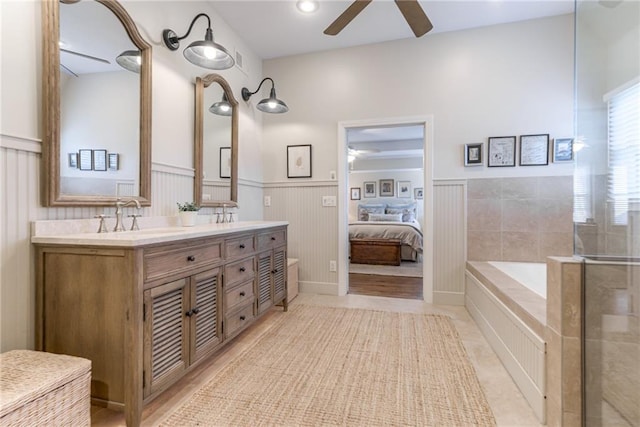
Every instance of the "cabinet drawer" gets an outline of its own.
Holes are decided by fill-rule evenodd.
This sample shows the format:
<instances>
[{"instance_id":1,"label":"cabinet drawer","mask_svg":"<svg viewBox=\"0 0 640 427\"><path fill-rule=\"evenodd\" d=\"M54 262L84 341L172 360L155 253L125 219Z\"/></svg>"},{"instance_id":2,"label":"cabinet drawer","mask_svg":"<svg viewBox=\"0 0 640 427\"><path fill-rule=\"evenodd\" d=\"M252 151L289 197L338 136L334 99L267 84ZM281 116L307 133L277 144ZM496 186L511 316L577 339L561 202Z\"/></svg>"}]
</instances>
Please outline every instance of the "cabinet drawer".
<instances>
[{"instance_id":1,"label":"cabinet drawer","mask_svg":"<svg viewBox=\"0 0 640 427\"><path fill-rule=\"evenodd\" d=\"M241 238L229 239L225 240L225 258L228 259L246 256L254 252L254 238L252 234L248 236L240 237Z\"/></svg>"},{"instance_id":2,"label":"cabinet drawer","mask_svg":"<svg viewBox=\"0 0 640 427\"><path fill-rule=\"evenodd\" d=\"M199 245L194 245L178 247L172 246L165 246L153 249L145 253L144 262L144 268L145 280L151 280L175 273L188 270L194 268L211 265L220 261L222 253L222 246L221 242L209 243L210 242Z\"/></svg>"},{"instance_id":3,"label":"cabinet drawer","mask_svg":"<svg viewBox=\"0 0 640 427\"><path fill-rule=\"evenodd\" d=\"M259 252L266 249L271 249L286 243L286 234L285 230L280 230L267 233L259 234L257 238L258 242L257 244Z\"/></svg>"},{"instance_id":4,"label":"cabinet drawer","mask_svg":"<svg viewBox=\"0 0 640 427\"><path fill-rule=\"evenodd\" d=\"M253 304L249 304L226 316L225 321L225 335L228 337L233 335L243 329L247 326L251 324L254 318L254 309Z\"/></svg>"},{"instance_id":5,"label":"cabinet drawer","mask_svg":"<svg viewBox=\"0 0 640 427\"><path fill-rule=\"evenodd\" d=\"M255 277L254 256L243 260L225 265L224 272L224 277L225 285L228 289L235 284L251 280Z\"/></svg>"},{"instance_id":6,"label":"cabinet drawer","mask_svg":"<svg viewBox=\"0 0 640 427\"><path fill-rule=\"evenodd\" d=\"M233 311L236 307L240 306L254 300L254 281L252 280L243 284L231 288L226 290L225 295L225 312Z\"/></svg>"}]
</instances>

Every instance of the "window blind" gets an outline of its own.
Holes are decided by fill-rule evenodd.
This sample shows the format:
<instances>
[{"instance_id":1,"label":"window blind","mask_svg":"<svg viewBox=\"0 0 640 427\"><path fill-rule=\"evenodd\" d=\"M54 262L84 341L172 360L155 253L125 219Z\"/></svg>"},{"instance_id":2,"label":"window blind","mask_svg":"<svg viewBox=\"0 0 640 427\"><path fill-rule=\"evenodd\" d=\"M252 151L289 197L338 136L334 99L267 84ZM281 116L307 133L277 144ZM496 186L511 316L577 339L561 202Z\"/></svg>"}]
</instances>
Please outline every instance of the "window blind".
<instances>
[{"instance_id":1,"label":"window blind","mask_svg":"<svg viewBox=\"0 0 640 427\"><path fill-rule=\"evenodd\" d=\"M611 223L615 225L627 225L628 212L630 203L640 201L640 81L636 81L628 87L608 97L608 199L611 211Z\"/></svg>"}]
</instances>

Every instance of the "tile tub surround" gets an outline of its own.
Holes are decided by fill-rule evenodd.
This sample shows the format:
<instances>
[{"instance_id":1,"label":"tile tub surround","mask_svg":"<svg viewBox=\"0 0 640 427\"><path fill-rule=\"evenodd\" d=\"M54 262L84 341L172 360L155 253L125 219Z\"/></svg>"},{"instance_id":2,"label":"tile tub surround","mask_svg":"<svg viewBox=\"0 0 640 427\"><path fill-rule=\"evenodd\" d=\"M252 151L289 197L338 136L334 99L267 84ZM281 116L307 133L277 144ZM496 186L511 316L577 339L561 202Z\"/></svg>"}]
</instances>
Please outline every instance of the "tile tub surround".
<instances>
[{"instance_id":1,"label":"tile tub surround","mask_svg":"<svg viewBox=\"0 0 640 427\"><path fill-rule=\"evenodd\" d=\"M640 424L640 321L638 305L638 297L640 293L640 265L601 261L588 261L585 265L585 381L587 416L587 424L602 425L636 426Z\"/></svg>"},{"instance_id":2,"label":"tile tub surround","mask_svg":"<svg viewBox=\"0 0 640 427\"><path fill-rule=\"evenodd\" d=\"M547 409L547 424L551 426L580 427L582 417L582 364L581 360L582 296L582 260L575 258L550 257L547 262L547 316L545 338L547 345L547 370L546 375Z\"/></svg>"},{"instance_id":3,"label":"tile tub surround","mask_svg":"<svg viewBox=\"0 0 640 427\"><path fill-rule=\"evenodd\" d=\"M573 252L573 219L572 215L573 181L572 176L552 177L492 178L468 179L467 184L467 259L475 261L505 261L546 262L546 256L571 256Z\"/></svg>"}]
</instances>

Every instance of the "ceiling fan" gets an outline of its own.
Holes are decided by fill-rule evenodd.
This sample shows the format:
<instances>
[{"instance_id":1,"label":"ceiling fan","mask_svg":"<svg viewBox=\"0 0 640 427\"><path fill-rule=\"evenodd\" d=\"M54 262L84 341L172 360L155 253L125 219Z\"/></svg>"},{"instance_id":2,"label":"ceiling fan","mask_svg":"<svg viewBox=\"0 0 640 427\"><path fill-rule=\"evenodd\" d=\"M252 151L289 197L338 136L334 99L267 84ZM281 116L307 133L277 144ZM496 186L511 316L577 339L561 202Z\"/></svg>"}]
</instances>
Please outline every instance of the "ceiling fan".
<instances>
[{"instance_id":1,"label":"ceiling fan","mask_svg":"<svg viewBox=\"0 0 640 427\"><path fill-rule=\"evenodd\" d=\"M394 0L397 6L417 38L420 37L428 32L434 27L417 0ZM331 35L336 35L348 25L372 0L354 0L354 2L332 23L324 30L324 34Z\"/></svg>"}]
</instances>

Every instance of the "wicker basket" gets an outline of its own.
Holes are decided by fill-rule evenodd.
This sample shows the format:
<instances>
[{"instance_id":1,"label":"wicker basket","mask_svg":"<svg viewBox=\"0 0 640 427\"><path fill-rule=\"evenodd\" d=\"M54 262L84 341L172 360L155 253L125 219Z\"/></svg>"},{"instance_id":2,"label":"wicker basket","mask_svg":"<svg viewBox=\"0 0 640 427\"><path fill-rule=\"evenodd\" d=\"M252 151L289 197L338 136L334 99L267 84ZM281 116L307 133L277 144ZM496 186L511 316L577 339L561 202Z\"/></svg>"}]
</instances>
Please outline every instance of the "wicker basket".
<instances>
[{"instance_id":1,"label":"wicker basket","mask_svg":"<svg viewBox=\"0 0 640 427\"><path fill-rule=\"evenodd\" d=\"M90 396L91 362L84 358L26 350L15 350L0 354L0 425L5 426L90 426Z\"/></svg>"}]
</instances>

